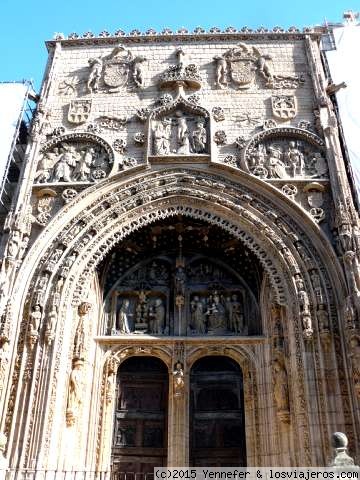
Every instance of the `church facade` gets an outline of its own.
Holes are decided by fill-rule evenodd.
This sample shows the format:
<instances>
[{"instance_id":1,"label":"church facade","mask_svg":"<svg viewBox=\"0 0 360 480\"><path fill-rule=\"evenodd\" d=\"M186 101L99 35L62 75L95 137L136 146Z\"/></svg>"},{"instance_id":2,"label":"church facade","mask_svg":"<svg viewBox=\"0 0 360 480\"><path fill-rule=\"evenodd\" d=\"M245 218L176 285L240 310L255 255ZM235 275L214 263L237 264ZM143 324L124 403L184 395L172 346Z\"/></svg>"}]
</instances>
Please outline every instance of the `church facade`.
<instances>
[{"instance_id":1,"label":"church facade","mask_svg":"<svg viewBox=\"0 0 360 480\"><path fill-rule=\"evenodd\" d=\"M1 458L5 468L88 472L149 473L158 466L324 466L331 457L330 435L336 430L347 433L351 455L359 459L360 343L359 219L354 204L335 113L320 50L321 29L228 30L206 32L199 28L194 32L140 32L58 37L47 43L49 58L23 169L14 204L5 222L1 274Z\"/></svg>"}]
</instances>

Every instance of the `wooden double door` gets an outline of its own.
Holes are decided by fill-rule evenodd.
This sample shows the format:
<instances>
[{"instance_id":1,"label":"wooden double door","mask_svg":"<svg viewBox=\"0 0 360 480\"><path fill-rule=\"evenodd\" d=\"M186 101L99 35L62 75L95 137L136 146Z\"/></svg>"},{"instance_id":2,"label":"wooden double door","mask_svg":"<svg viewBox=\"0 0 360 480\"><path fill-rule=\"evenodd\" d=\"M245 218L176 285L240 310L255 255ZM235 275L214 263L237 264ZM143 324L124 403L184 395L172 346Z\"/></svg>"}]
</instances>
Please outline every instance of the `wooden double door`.
<instances>
[{"instance_id":1,"label":"wooden double door","mask_svg":"<svg viewBox=\"0 0 360 480\"><path fill-rule=\"evenodd\" d=\"M112 469L117 480L151 480L154 467L167 466L167 450L169 375L167 367L160 359L150 357L132 357L123 362L119 369L117 381L117 390L112 449ZM189 458L191 466L225 467L238 466L246 466L246 458L243 389L243 382L241 369L236 362L225 356L208 356L196 361L190 372Z\"/></svg>"}]
</instances>

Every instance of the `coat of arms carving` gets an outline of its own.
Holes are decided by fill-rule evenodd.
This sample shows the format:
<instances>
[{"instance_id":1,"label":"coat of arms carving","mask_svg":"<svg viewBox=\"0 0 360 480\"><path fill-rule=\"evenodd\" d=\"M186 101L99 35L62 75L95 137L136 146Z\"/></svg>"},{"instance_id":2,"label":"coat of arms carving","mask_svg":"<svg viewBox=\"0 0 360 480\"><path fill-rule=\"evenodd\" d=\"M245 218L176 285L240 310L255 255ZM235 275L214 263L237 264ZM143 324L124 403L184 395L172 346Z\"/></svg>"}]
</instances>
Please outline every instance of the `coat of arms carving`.
<instances>
[{"instance_id":1,"label":"coat of arms carving","mask_svg":"<svg viewBox=\"0 0 360 480\"><path fill-rule=\"evenodd\" d=\"M67 118L69 123L78 124L85 123L89 118L91 112L91 108L92 100L72 100L69 105L68 114Z\"/></svg>"},{"instance_id":2,"label":"coat of arms carving","mask_svg":"<svg viewBox=\"0 0 360 480\"><path fill-rule=\"evenodd\" d=\"M140 56L134 57L130 50L125 49L124 45L119 45L114 48L110 54L104 57L93 58L89 59L89 64L90 70L87 82L87 88L90 93L96 93L99 88L99 84L101 79L108 88L108 93L115 93L127 86L130 79L131 78L137 87L144 88L144 80L141 65L147 58Z\"/></svg>"},{"instance_id":3,"label":"coat of arms carving","mask_svg":"<svg viewBox=\"0 0 360 480\"><path fill-rule=\"evenodd\" d=\"M297 107L296 100L295 96L277 95L271 97L271 101L273 114L276 118L283 120L287 120L292 119L296 116L297 111Z\"/></svg>"}]
</instances>

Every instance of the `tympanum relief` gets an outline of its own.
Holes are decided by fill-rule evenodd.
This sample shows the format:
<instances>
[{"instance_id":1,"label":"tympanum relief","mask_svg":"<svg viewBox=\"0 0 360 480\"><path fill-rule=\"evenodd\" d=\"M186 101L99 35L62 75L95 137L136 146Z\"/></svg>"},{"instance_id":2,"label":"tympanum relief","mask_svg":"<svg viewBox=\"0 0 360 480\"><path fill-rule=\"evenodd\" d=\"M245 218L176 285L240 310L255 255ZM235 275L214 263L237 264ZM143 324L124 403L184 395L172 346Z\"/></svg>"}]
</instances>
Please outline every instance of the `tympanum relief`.
<instances>
[{"instance_id":1,"label":"tympanum relief","mask_svg":"<svg viewBox=\"0 0 360 480\"><path fill-rule=\"evenodd\" d=\"M134 335L138 334L161 335L185 335L190 336L209 335L253 335L259 333L259 321L258 293L253 292L242 276L222 261L217 261L205 255L197 255L189 250L184 256L183 243L189 248L192 243L203 242L207 243L207 227L200 236L201 227L189 225L180 236L176 237L176 227L170 225L165 233L161 234L162 227L153 227L149 240L157 254L151 259L145 258L139 262L135 260L140 253L114 254L114 264L109 265L109 284L110 290L105 299L105 309L108 320L105 335ZM232 242L228 254L234 255L233 249L236 242ZM137 239L138 252L144 244ZM132 240L129 245L135 245Z\"/></svg>"}]
</instances>

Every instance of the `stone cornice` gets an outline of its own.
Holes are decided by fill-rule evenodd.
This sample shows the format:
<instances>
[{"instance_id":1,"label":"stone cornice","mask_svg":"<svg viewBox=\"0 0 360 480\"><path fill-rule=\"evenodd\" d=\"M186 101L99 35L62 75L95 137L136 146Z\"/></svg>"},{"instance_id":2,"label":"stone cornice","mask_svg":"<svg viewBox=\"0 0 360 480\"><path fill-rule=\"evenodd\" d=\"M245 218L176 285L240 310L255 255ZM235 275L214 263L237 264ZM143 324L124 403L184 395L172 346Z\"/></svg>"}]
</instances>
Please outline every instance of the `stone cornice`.
<instances>
[{"instance_id":1,"label":"stone cornice","mask_svg":"<svg viewBox=\"0 0 360 480\"><path fill-rule=\"evenodd\" d=\"M62 46L88 46L93 45L112 46L118 44L120 40L122 44L173 42L190 43L188 42L235 41L266 40L304 40L305 36L309 35L313 38L318 39L326 32L324 27L305 27L302 32L295 27L291 27L287 30L277 27L273 29L262 29L252 30L245 27L241 30L230 31L230 29L220 30L217 32L213 31L186 32L182 33L176 32L156 33L155 31L151 34L138 31L135 33L110 34L110 33L95 35L87 33L81 35L73 33L66 37L62 34L57 34L54 39L46 41L45 43L49 51L54 48L56 44L61 43Z\"/></svg>"}]
</instances>

